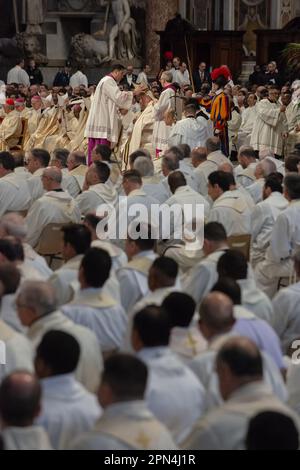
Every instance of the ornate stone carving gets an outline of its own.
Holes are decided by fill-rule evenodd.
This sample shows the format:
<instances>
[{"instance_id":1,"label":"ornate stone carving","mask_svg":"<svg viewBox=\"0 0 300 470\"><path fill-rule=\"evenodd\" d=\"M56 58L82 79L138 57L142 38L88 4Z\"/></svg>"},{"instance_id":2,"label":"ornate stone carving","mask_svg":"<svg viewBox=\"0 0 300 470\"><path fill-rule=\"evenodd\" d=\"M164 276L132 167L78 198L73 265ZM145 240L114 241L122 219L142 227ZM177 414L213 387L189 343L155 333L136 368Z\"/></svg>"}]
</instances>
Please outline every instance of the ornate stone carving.
<instances>
[{"instance_id":1,"label":"ornate stone carving","mask_svg":"<svg viewBox=\"0 0 300 470\"><path fill-rule=\"evenodd\" d=\"M46 49L45 36L41 35L32 34L32 35L25 33L21 33L16 36L17 44L22 53L23 57L29 59L33 59L39 64L45 65L49 62L44 52Z\"/></svg>"},{"instance_id":2,"label":"ornate stone carving","mask_svg":"<svg viewBox=\"0 0 300 470\"><path fill-rule=\"evenodd\" d=\"M270 0L238 0L236 3L236 17L237 21L236 28L240 31L245 31L244 40L244 50L245 56L249 56L256 57L256 43L257 39L254 31L258 29L267 29L270 25Z\"/></svg>"},{"instance_id":3,"label":"ornate stone carving","mask_svg":"<svg viewBox=\"0 0 300 470\"><path fill-rule=\"evenodd\" d=\"M71 45L70 56L70 60L75 64L80 64L93 67L98 66L103 63L104 58L106 58L108 54L108 45L106 41L97 40L93 36L81 33L72 38Z\"/></svg>"}]
</instances>

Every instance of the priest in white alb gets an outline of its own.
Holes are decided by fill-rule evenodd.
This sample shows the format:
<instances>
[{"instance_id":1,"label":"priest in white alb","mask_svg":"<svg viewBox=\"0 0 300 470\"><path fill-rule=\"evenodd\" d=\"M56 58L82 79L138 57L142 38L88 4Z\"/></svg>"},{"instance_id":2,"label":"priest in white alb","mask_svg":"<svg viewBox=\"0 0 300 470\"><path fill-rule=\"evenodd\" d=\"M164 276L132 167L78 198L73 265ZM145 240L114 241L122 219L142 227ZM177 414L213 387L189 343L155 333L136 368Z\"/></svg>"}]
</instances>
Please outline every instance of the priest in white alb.
<instances>
[{"instance_id":1,"label":"priest in white alb","mask_svg":"<svg viewBox=\"0 0 300 470\"><path fill-rule=\"evenodd\" d=\"M87 123L85 133L85 137L89 139L88 144L88 148L89 162L91 162L91 155L92 151L96 145L101 144L108 145L113 147L118 143L119 135L118 110L121 109L129 110L132 105L134 96L139 94L143 88L142 86L137 87L133 92L120 91L118 85L124 77L126 70L123 65L114 65L111 73L103 78L98 85L94 96L92 100L92 104Z\"/></svg>"}]
</instances>

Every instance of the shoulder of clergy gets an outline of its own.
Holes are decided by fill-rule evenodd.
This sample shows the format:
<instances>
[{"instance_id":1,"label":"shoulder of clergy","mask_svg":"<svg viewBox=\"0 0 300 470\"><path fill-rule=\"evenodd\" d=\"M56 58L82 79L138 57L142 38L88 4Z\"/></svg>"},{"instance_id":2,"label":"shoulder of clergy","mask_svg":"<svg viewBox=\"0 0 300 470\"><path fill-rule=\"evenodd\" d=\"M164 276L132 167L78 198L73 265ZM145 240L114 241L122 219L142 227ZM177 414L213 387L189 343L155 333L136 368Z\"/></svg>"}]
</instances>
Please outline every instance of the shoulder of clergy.
<instances>
[{"instance_id":1,"label":"shoulder of clergy","mask_svg":"<svg viewBox=\"0 0 300 470\"><path fill-rule=\"evenodd\" d=\"M244 197L240 194L236 194L235 191L228 191L225 193L213 203L213 208L229 208L239 213L243 213L244 211L248 210L249 207Z\"/></svg>"},{"instance_id":2,"label":"shoulder of clergy","mask_svg":"<svg viewBox=\"0 0 300 470\"><path fill-rule=\"evenodd\" d=\"M153 260L147 257L143 256L142 257L138 257L132 260L126 265L125 264L124 269L127 269L137 271L143 274L148 275L150 268L153 264Z\"/></svg>"},{"instance_id":3,"label":"shoulder of clergy","mask_svg":"<svg viewBox=\"0 0 300 470\"><path fill-rule=\"evenodd\" d=\"M26 179L25 177L23 181L17 174L13 173L11 173L5 176L0 179L0 185L1 183L1 182L9 184L13 186L17 189L20 189L21 185L26 181ZM23 187L24 189L24 186Z\"/></svg>"},{"instance_id":4,"label":"shoulder of clergy","mask_svg":"<svg viewBox=\"0 0 300 470\"><path fill-rule=\"evenodd\" d=\"M123 254L124 253L123 250L112 243L106 241L96 240L92 242L91 246L96 248L100 248L108 252L111 257L114 258L115 258Z\"/></svg>"},{"instance_id":5,"label":"shoulder of clergy","mask_svg":"<svg viewBox=\"0 0 300 470\"><path fill-rule=\"evenodd\" d=\"M15 330L14 330L4 322L1 319L0 321L0 340L5 343L12 339L16 334L17 334Z\"/></svg>"},{"instance_id":6,"label":"shoulder of clergy","mask_svg":"<svg viewBox=\"0 0 300 470\"><path fill-rule=\"evenodd\" d=\"M108 295L103 292L90 292L92 293L81 295L77 295L68 305L72 306L73 305L77 305L86 306L94 308L99 308L103 309L108 308L112 308L118 305L117 301L113 299Z\"/></svg>"},{"instance_id":7,"label":"shoulder of clergy","mask_svg":"<svg viewBox=\"0 0 300 470\"><path fill-rule=\"evenodd\" d=\"M203 352L207 349L207 343L203 337L200 334L197 328L193 327L189 328L177 328L177 327L172 330L170 342L170 347L173 352L187 359L192 359Z\"/></svg>"},{"instance_id":8,"label":"shoulder of clergy","mask_svg":"<svg viewBox=\"0 0 300 470\"><path fill-rule=\"evenodd\" d=\"M255 173L254 175L255 169L256 168L251 167L247 167L241 174L240 176L244 177L245 176L254 181L256 180Z\"/></svg>"},{"instance_id":9,"label":"shoulder of clergy","mask_svg":"<svg viewBox=\"0 0 300 470\"><path fill-rule=\"evenodd\" d=\"M134 449L138 449L142 450L155 448L155 443L163 431L165 434L166 431L162 424L149 412L149 416L145 413L144 418L138 417L135 419L131 419L121 415L112 417L108 415L107 419L105 415L98 421L94 429L94 432L105 434L115 438L120 441L124 442Z\"/></svg>"}]
</instances>

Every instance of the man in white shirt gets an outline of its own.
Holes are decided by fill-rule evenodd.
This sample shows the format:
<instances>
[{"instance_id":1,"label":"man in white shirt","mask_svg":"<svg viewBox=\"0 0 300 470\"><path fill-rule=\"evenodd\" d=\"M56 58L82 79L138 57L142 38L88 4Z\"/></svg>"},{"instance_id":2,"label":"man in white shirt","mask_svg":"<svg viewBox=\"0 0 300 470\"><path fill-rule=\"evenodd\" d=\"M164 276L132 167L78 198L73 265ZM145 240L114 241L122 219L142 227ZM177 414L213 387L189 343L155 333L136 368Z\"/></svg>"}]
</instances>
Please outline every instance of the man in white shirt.
<instances>
[{"instance_id":1,"label":"man in white shirt","mask_svg":"<svg viewBox=\"0 0 300 470\"><path fill-rule=\"evenodd\" d=\"M79 276L80 290L75 296L72 302L60 308L64 314L75 323L86 327L93 331L97 337L101 350L107 354L120 350L123 343L127 324L127 317L121 305L104 291L103 287L108 280L111 272L112 262L110 257L107 251L97 248L91 248L85 255L82 260L79 271Z\"/></svg>"},{"instance_id":2,"label":"man in white shirt","mask_svg":"<svg viewBox=\"0 0 300 470\"><path fill-rule=\"evenodd\" d=\"M209 215L208 222L220 222L225 228L227 236L246 234L250 234L250 224L251 214L248 202L239 190L231 190L232 180L232 175L221 171L212 172L208 177L208 194L214 202Z\"/></svg>"},{"instance_id":3,"label":"man in white shirt","mask_svg":"<svg viewBox=\"0 0 300 470\"><path fill-rule=\"evenodd\" d=\"M98 397L100 403L104 410L103 414L92 431L77 437L69 447L74 450L154 450L175 450L176 446L169 432L154 416L149 410L145 400L145 396L148 379L148 371L146 366L140 359L124 354L119 354L108 358L105 362L104 371Z\"/></svg>"},{"instance_id":4,"label":"man in white shirt","mask_svg":"<svg viewBox=\"0 0 300 470\"><path fill-rule=\"evenodd\" d=\"M207 154L207 159L197 167L194 171L194 175L197 181L199 191L203 196L207 196L208 192L207 184L209 175L213 172L218 170L219 166L225 163L230 163L229 159L221 152L221 146L220 141L216 136L207 140L206 144Z\"/></svg>"},{"instance_id":5,"label":"man in white shirt","mask_svg":"<svg viewBox=\"0 0 300 470\"><path fill-rule=\"evenodd\" d=\"M283 195L283 190L282 183L283 177L277 174L273 174L266 178L263 189L263 201L256 205L253 210L251 216L251 231L252 235L251 258L252 267L254 267L260 262L264 260L265 254L270 245L270 241L274 225L280 213L288 208L288 200Z\"/></svg>"},{"instance_id":6,"label":"man in white shirt","mask_svg":"<svg viewBox=\"0 0 300 470\"><path fill-rule=\"evenodd\" d=\"M169 147L176 146L183 143L189 145L192 150L195 148L204 146L209 136L208 121L203 117L196 118L197 110L195 105L191 104L186 104L184 110L184 118L176 123L172 128L168 141Z\"/></svg>"},{"instance_id":7,"label":"man in white shirt","mask_svg":"<svg viewBox=\"0 0 300 470\"><path fill-rule=\"evenodd\" d=\"M56 293L57 305L60 306L66 304L71 301L75 293L75 284L78 278L79 269L84 255L90 247L91 243L91 233L83 224L73 224L62 228L63 235L62 254L65 264L52 275L49 280L53 286Z\"/></svg>"},{"instance_id":8,"label":"man in white shirt","mask_svg":"<svg viewBox=\"0 0 300 470\"><path fill-rule=\"evenodd\" d=\"M75 371L77 367L80 355L80 347L78 341L71 335L62 331L49 331L44 336L36 351L35 365L36 373L41 382L42 392L42 410L40 415L36 421L37 424L43 427L49 436L53 448L57 450L66 449L70 442L81 433L90 431L94 426L101 414L101 410L97 402L96 396L88 392L75 378Z\"/></svg>"},{"instance_id":9,"label":"man in white shirt","mask_svg":"<svg viewBox=\"0 0 300 470\"><path fill-rule=\"evenodd\" d=\"M71 76L69 85L74 91L74 88L77 88L83 86L87 89L88 87L88 81L87 77L83 72L81 68L77 67L77 71Z\"/></svg>"},{"instance_id":10,"label":"man in white shirt","mask_svg":"<svg viewBox=\"0 0 300 470\"><path fill-rule=\"evenodd\" d=\"M27 241L33 248L37 246L41 233L46 226L51 223L65 224L72 223L79 223L81 219L80 209L74 199L61 188L62 180L62 172L58 168L52 167L44 170L42 177L42 182L46 193L32 205L27 215L26 220L28 227L28 232Z\"/></svg>"},{"instance_id":11,"label":"man in white shirt","mask_svg":"<svg viewBox=\"0 0 300 470\"><path fill-rule=\"evenodd\" d=\"M281 277L291 278L293 274L293 267L292 256L298 251L300 244L300 176L297 174L289 174L284 181L284 195L289 202L288 208L281 212L277 218L272 233L269 247L265 255L265 259L258 264L255 269L255 276L259 287L272 299L278 289L278 282Z\"/></svg>"},{"instance_id":12,"label":"man in white shirt","mask_svg":"<svg viewBox=\"0 0 300 470\"><path fill-rule=\"evenodd\" d=\"M35 349L41 341L45 333L52 330L64 331L75 337L79 343L81 352L78 366L76 372L76 377L90 392L95 393L99 384L100 377L103 367L103 362L101 352L95 334L88 329L75 324L60 312L56 310L56 305L55 292L50 284L46 282L26 281L20 288L16 300L16 304L18 315L23 326L28 328L27 332L27 336Z\"/></svg>"},{"instance_id":13,"label":"man in white shirt","mask_svg":"<svg viewBox=\"0 0 300 470\"><path fill-rule=\"evenodd\" d=\"M216 360L216 366L220 392L225 402L215 409L209 412L204 418L199 421L184 444L184 449L197 450L240 450L245 449L245 441L248 428L249 419L261 412L267 410L278 411L293 418L297 424L297 416L273 394L270 389L263 381L263 363L262 356L257 347L249 340L245 338L231 338L219 350Z\"/></svg>"},{"instance_id":14,"label":"man in white shirt","mask_svg":"<svg viewBox=\"0 0 300 470\"><path fill-rule=\"evenodd\" d=\"M219 276L219 278L228 277L237 281L242 291L242 305L247 309L253 313L259 318L264 320L270 323L273 316L273 307L271 302L265 293L258 288L254 279L249 276L249 268L246 258L243 253L233 250L227 250L220 258L218 262L217 269Z\"/></svg>"},{"instance_id":15,"label":"man in white shirt","mask_svg":"<svg viewBox=\"0 0 300 470\"><path fill-rule=\"evenodd\" d=\"M146 228L149 236L147 237L138 237L136 240L132 239L128 236L126 243L125 249L129 262L117 272L117 277L120 285L121 299L122 306L126 312L130 312L133 306L149 292L148 279L149 271L153 262L157 256L154 250L157 242L151 238L151 226Z\"/></svg>"},{"instance_id":16,"label":"man in white shirt","mask_svg":"<svg viewBox=\"0 0 300 470\"><path fill-rule=\"evenodd\" d=\"M109 182L110 174L110 168L105 163L96 161L89 168L86 175L86 180L83 192L76 198L76 201L82 214L85 215L91 212L96 212L99 206L104 205L110 206L112 208L117 204L117 192Z\"/></svg>"},{"instance_id":17,"label":"man in white shirt","mask_svg":"<svg viewBox=\"0 0 300 470\"><path fill-rule=\"evenodd\" d=\"M40 413L41 409L41 388L37 378L29 372L23 371L13 373L2 381L0 388L0 413L2 425L2 429L1 436L3 440L5 450L51 450L52 448L48 437L43 428L33 423Z\"/></svg>"},{"instance_id":18,"label":"man in white shirt","mask_svg":"<svg viewBox=\"0 0 300 470\"><path fill-rule=\"evenodd\" d=\"M50 156L49 152L43 149L32 149L29 153L27 160L27 168L32 176L28 180L29 189L31 194L32 202L34 202L43 195L45 191L42 182L41 178L45 169L49 166L50 160Z\"/></svg>"},{"instance_id":19,"label":"man in white shirt","mask_svg":"<svg viewBox=\"0 0 300 470\"><path fill-rule=\"evenodd\" d=\"M143 84L149 85L148 76L151 70L150 66L147 64L146 63L143 67L142 71L139 73L136 84L140 84L145 83Z\"/></svg>"},{"instance_id":20,"label":"man in white shirt","mask_svg":"<svg viewBox=\"0 0 300 470\"><path fill-rule=\"evenodd\" d=\"M7 152L0 152L0 216L3 216L6 212L23 211L28 210L31 202L31 197L26 179L14 173L15 165L13 156Z\"/></svg>"},{"instance_id":21,"label":"man in white shirt","mask_svg":"<svg viewBox=\"0 0 300 470\"><path fill-rule=\"evenodd\" d=\"M16 65L16 66L11 69L8 73L7 78L7 85L15 83L19 85L23 85L27 87L30 87L30 80L29 76L25 70L24 71L25 64L24 59L21 59Z\"/></svg>"},{"instance_id":22,"label":"man in white shirt","mask_svg":"<svg viewBox=\"0 0 300 470\"><path fill-rule=\"evenodd\" d=\"M133 320L132 345L138 357L148 365L150 374L146 398L149 408L161 422L165 424L173 435L175 442L179 444L187 437L197 420L204 412L204 401L205 395L203 386L196 377L171 351L168 346L171 332L171 326L168 316L160 307L150 306L136 314Z\"/></svg>"}]
</instances>

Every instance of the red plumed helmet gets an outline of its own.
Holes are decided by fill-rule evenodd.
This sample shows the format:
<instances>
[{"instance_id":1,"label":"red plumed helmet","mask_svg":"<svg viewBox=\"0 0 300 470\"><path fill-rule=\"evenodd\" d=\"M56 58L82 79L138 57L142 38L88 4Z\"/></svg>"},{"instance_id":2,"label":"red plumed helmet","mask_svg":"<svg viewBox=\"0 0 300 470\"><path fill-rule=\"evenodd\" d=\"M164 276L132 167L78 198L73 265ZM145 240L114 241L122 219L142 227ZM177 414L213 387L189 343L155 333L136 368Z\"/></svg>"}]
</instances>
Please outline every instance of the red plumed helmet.
<instances>
[{"instance_id":1,"label":"red plumed helmet","mask_svg":"<svg viewBox=\"0 0 300 470\"><path fill-rule=\"evenodd\" d=\"M171 51L166 51L164 54L164 56L165 60L169 61L173 60L174 56L173 52Z\"/></svg>"},{"instance_id":2,"label":"red plumed helmet","mask_svg":"<svg viewBox=\"0 0 300 470\"><path fill-rule=\"evenodd\" d=\"M10 106L14 106L15 103L13 99L12 98L8 98L7 100L6 98L6 105Z\"/></svg>"},{"instance_id":3,"label":"red plumed helmet","mask_svg":"<svg viewBox=\"0 0 300 470\"><path fill-rule=\"evenodd\" d=\"M211 74L211 77L213 81L215 81L221 76L226 77L224 78L228 81L232 78L231 73L229 69L225 64L224 66L222 66L213 70Z\"/></svg>"}]
</instances>

